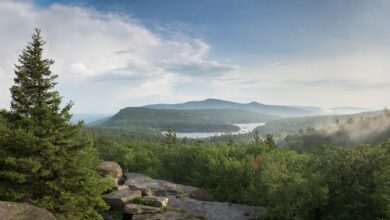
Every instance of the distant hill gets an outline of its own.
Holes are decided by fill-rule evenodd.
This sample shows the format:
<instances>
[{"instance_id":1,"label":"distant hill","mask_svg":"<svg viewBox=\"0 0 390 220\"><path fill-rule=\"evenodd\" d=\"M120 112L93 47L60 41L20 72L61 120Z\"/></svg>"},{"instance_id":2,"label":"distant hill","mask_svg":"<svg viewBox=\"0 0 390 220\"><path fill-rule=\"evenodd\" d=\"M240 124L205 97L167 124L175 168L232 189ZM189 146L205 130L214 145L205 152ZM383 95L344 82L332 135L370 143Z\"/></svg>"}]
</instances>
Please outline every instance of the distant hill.
<instances>
[{"instance_id":1,"label":"distant hill","mask_svg":"<svg viewBox=\"0 0 390 220\"><path fill-rule=\"evenodd\" d=\"M216 99L207 99L202 101L193 101L184 103L176 104L156 104L144 106L144 107L156 109L176 109L180 110L197 109L232 109L247 110L282 117L295 117L308 115L321 114L320 108L312 107L298 107L275 105L268 105L256 102L246 103L239 103L228 101Z\"/></svg>"},{"instance_id":2,"label":"distant hill","mask_svg":"<svg viewBox=\"0 0 390 220\"><path fill-rule=\"evenodd\" d=\"M186 110L164 109L154 109L142 107L129 107L121 110L115 115L100 122L93 123L94 126L122 129L126 129L165 130L170 126L179 132L229 132L238 131L239 127L232 124L245 123L265 122L276 119L279 117L246 110L232 109L200 109Z\"/></svg>"},{"instance_id":3,"label":"distant hill","mask_svg":"<svg viewBox=\"0 0 390 220\"><path fill-rule=\"evenodd\" d=\"M84 123L89 123L106 118L110 116L110 114L106 114L90 113L84 113L80 114L74 113L71 119L72 124L73 123L76 123L80 121L84 121Z\"/></svg>"}]
</instances>

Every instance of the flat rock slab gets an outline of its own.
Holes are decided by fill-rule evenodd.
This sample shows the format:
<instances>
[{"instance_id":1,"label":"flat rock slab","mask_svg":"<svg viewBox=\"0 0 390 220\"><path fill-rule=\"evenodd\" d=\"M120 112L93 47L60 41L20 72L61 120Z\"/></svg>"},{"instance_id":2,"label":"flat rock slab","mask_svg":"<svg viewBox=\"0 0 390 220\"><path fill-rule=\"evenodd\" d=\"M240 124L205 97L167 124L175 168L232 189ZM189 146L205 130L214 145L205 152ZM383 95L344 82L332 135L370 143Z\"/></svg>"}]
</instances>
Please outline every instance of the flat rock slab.
<instances>
[{"instance_id":1,"label":"flat rock slab","mask_svg":"<svg viewBox=\"0 0 390 220\"><path fill-rule=\"evenodd\" d=\"M218 202L201 201L188 198L177 198L173 196L169 196L169 204L170 206L178 208L203 215L209 220L251 220L256 219L256 217L261 208L257 207L237 204L233 204Z\"/></svg>"},{"instance_id":2,"label":"flat rock slab","mask_svg":"<svg viewBox=\"0 0 390 220\"><path fill-rule=\"evenodd\" d=\"M168 211L167 212L156 214L135 215L132 218L132 220L205 220L205 218L203 216L191 213L186 212Z\"/></svg>"},{"instance_id":3,"label":"flat rock slab","mask_svg":"<svg viewBox=\"0 0 390 220\"><path fill-rule=\"evenodd\" d=\"M127 204L124 209L124 213L133 215L146 214L153 214L161 212L161 210L160 208L143 205L137 204Z\"/></svg>"},{"instance_id":4,"label":"flat rock slab","mask_svg":"<svg viewBox=\"0 0 390 220\"><path fill-rule=\"evenodd\" d=\"M55 216L51 213L45 209L36 207L28 204L8 202L0 201L0 220L55 220Z\"/></svg>"},{"instance_id":5,"label":"flat rock slab","mask_svg":"<svg viewBox=\"0 0 390 220\"><path fill-rule=\"evenodd\" d=\"M155 179L145 175L136 173L125 173L126 179L124 184L130 187L130 189L137 190L141 190L144 196L145 195L167 196L171 195L188 196L193 192L198 190L199 188L196 187L172 183L167 181Z\"/></svg>"},{"instance_id":6,"label":"flat rock slab","mask_svg":"<svg viewBox=\"0 0 390 220\"><path fill-rule=\"evenodd\" d=\"M111 207L115 209L122 209L125 205L126 204L137 198L142 196L141 191L136 190L136 191L128 189L123 189L125 190L115 191L108 194L103 195L102 197L107 204Z\"/></svg>"}]
</instances>

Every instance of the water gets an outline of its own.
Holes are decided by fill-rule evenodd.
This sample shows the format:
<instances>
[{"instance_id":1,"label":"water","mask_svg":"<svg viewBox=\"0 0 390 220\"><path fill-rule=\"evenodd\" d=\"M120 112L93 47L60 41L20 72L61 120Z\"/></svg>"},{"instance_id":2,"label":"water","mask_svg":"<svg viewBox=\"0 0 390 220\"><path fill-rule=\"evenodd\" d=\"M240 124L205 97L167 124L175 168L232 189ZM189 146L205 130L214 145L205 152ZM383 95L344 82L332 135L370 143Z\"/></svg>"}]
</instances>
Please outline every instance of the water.
<instances>
[{"instance_id":1,"label":"water","mask_svg":"<svg viewBox=\"0 0 390 220\"><path fill-rule=\"evenodd\" d=\"M229 133L223 132L177 132L176 135L177 137L182 138L186 137L189 138L204 138L218 136L229 134L242 134L251 132L254 129L259 126L263 126L266 124L264 123L247 123L245 124L234 124L239 127L240 127L240 131L236 132L227 132Z\"/></svg>"}]
</instances>

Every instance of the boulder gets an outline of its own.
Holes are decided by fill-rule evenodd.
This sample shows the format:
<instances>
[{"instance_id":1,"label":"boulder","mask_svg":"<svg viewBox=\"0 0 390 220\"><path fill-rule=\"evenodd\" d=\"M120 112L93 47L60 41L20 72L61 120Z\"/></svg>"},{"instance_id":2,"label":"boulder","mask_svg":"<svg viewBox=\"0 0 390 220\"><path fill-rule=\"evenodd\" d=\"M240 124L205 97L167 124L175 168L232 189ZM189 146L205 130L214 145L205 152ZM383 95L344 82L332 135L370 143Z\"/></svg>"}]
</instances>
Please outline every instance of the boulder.
<instances>
[{"instance_id":1,"label":"boulder","mask_svg":"<svg viewBox=\"0 0 390 220\"><path fill-rule=\"evenodd\" d=\"M184 196L184 197L188 196L193 192L200 189L196 187L172 183L167 181L155 179L145 175L136 173L125 173L126 178L125 185L129 186L130 189L137 190L141 190L143 195L169 196Z\"/></svg>"},{"instance_id":2,"label":"boulder","mask_svg":"<svg viewBox=\"0 0 390 220\"><path fill-rule=\"evenodd\" d=\"M127 214L135 215L144 214L152 214L161 212L161 209L156 207L149 206L137 204L127 204L124 208L124 213Z\"/></svg>"},{"instance_id":3,"label":"boulder","mask_svg":"<svg viewBox=\"0 0 390 220\"><path fill-rule=\"evenodd\" d=\"M265 211L265 208L244 205L238 204L233 204L218 202L201 201L188 198L178 198L170 195L169 200L169 205L173 207L182 209L191 212L198 213L202 215L207 219L212 220L248 220L257 219L258 213Z\"/></svg>"},{"instance_id":4,"label":"boulder","mask_svg":"<svg viewBox=\"0 0 390 220\"><path fill-rule=\"evenodd\" d=\"M142 197L144 198L142 199L148 203L152 204L154 206L159 207L163 207L167 206L168 202L169 199L166 197L149 196L148 196L144 196L146 197Z\"/></svg>"},{"instance_id":5,"label":"boulder","mask_svg":"<svg viewBox=\"0 0 390 220\"><path fill-rule=\"evenodd\" d=\"M119 180L122 176L123 175L121 167L117 163L109 161L103 161L98 165L97 170L105 177L110 177L116 180Z\"/></svg>"},{"instance_id":6,"label":"boulder","mask_svg":"<svg viewBox=\"0 0 390 220\"><path fill-rule=\"evenodd\" d=\"M128 189L123 189L125 190L115 191L108 194L105 194L102 196L105 202L111 207L115 209L122 209L125 205L126 204L137 198L142 196L141 191L135 190L137 191L135 191Z\"/></svg>"},{"instance_id":7,"label":"boulder","mask_svg":"<svg viewBox=\"0 0 390 220\"><path fill-rule=\"evenodd\" d=\"M0 219L3 220L55 220L55 216L51 213L45 209L36 207L28 204L20 203L16 203L10 202L0 201Z\"/></svg>"}]
</instances>

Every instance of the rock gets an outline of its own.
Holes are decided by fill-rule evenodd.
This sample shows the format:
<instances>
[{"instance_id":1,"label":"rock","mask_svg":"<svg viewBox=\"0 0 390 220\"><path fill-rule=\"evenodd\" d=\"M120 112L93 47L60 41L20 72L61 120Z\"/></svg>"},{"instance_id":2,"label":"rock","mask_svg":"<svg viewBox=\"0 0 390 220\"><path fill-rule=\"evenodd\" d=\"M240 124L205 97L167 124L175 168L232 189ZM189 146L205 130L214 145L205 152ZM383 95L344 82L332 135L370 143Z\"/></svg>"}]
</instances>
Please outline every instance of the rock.
<instances>
[{"instance_id":1,"label":"rock","mask_svg":"<svg viewBox=\"0 0 390 220\"><path fill-rule=\"evenodd\" d=\"M188 198L177 198L173 196L169 196L169 205L173 207L179 208L184 210L205 215L206 219L213 220L248 220L257 219L257 215L260 211L264 211L264 208L244 205L237 204L233 204L218 202L201 201Z\"/></svg>"},{"instance_id":2,"label":"rock","mask_svg":"<svg viewBox=\"0 0 390 220\"><path fill-rule=\"evenodd\" d=\"M190 195L190 193L199 190L199 188L191 186L176 184L166 181L162 180L154 179L145 175L136 173L126 173L125 175L127 179L124 184L130 187L130 189L137 190L141 190L144 196L145 195L167 196L171 195L178 196L183 196L185 197Z\"/></svg>"},{"instance_id":3,"label":"rock","mask_svg":"<svg viewBox=\"0 0 390 220\"><path fill-rule=\"evenodd\" d=\"M166 197L149 196L144 196L146 197L143 197L143 200L149 203L153 204L153 206L159 207L163 207L167 206L168 202L169 199Z\"/></svg>"},{"instance_id":4,"label":"rock","mask_svg":"<svg viewBox=\"0 0 390 220\"><path fill-rule=\"evenodd\" d=\"M142 196L141 191L135 191L128 189L123 189L125 190L116 191L106 194L102 196L105 202L111 207L115 209L122 209L125 205L125 204L130 202L136 198Z\"/></svg>"},{"instance_id":5,"label":"rock","mask_svg":"<svg viewBox=\"0 0 390 220\"><path fill-rule=\"evenodd\" d=\"M166 212L155 214L150 214L134 215L132 218L132 220L200 220L205 219L204 216L187 212L172 211L168 211Z\"/></svg>"},{"instance_id":6,"label":"rock","mask_svg":"<svg viewBox=\"0 0 390 220\"><path fill-rule=\"evenodd\" d=\"M55 220L55 216L51 213L45 209L36 207L28 204L20 203L16 203L10 202L0 201L0 219L3 220Z\"/></svg>"},{"instance_id":7,"label":"rock","mask_svg":"<svg viewBox=\"0 0 390 220\"><path fill-rule=\"evenodd\" d=\"M117 185L116 187L115 185L115 190L119 190L117 191L128 189L130 188L126 185Z\"/></svg>"},{"instance_id":8,"label":"rock","mask_svg":"<svg viewBox=\"0 0 390 220\"><path fill-rule=\"evenodd\" d=\"M123 175L121 167L117 163L109 161L103 161L98 165L97 170L101 173L102 173L104 177L110 177L116 180L119 180L122 176Z\"/></svg>"},{"instance_id":9,"label":"rock","mask_svg":"<svg viewBox=\"0 0 390 220\"><path fill-rule=\"evenodd\" d=\"M144 214L152 214L161 212L161 209L156 207L149 206L137 204L127 204L124 208L124 213L133 215Z\"/></svg>"},{"instance_id":10,"label":"rock","mask_svg":"<svg viewBox=\"0 0 390 220\"><path fill-rule=\"evenodd\" d=\"M190 192L189 197L193 199L204 201L214 201L214 200L213 196L209 194L206 190L199 188L197 190L193 191Z\"/></svg>"}]
</instances>

